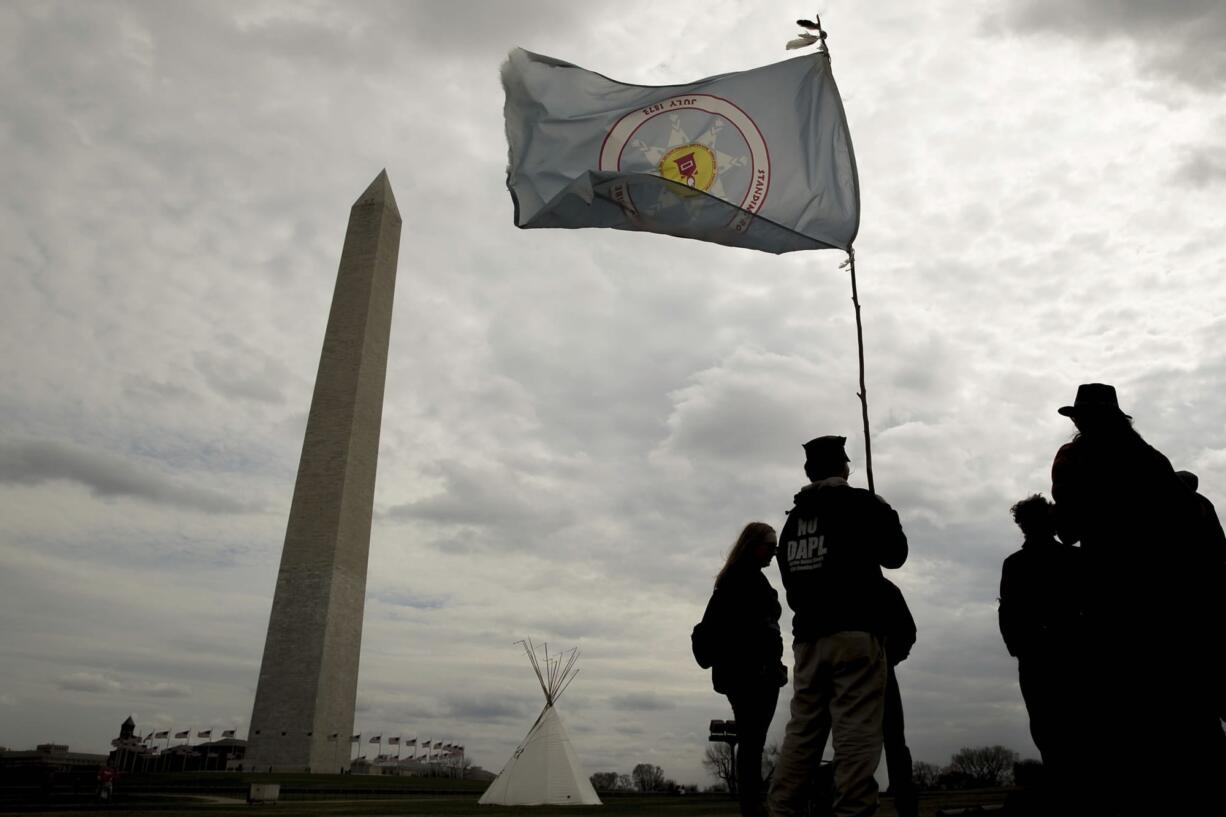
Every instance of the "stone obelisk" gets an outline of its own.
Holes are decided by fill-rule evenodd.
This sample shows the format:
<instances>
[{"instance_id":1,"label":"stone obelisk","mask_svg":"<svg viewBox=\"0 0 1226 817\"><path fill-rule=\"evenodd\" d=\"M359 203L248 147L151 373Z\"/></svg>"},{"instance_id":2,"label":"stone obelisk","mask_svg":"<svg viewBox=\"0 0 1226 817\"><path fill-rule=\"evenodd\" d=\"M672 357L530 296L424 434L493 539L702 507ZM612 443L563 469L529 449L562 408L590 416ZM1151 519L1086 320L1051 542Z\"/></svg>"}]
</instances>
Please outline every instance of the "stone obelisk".
<instances>
[{"instance_id":1,"label":"stone obelisk","mask_svg":"<svg viewBox=\"0 0 1226 817\"><path fill-rule=\"evenodd\" d=\"M343 246L290 511L249 731L244 768L256 771L309 771L335 773L348 767L355 708L373 500L401 220L387 176L383 170L353 205Z\"/></svg>"}]
</instances>

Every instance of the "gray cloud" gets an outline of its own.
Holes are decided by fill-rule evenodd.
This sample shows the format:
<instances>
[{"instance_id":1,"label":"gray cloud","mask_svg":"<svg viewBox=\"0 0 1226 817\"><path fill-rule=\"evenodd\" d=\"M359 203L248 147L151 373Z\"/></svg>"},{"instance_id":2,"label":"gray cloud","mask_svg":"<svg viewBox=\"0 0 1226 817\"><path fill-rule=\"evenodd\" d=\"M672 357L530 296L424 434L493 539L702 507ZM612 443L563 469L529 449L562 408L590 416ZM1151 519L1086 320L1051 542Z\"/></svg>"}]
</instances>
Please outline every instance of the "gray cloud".
<instances>
[{"instance_id":1,"label":"gray cloud","mask_svg":"<svg viewBox=\"0 0 1226 817\"><path fill-rule=\"evenodd\" d=\"M1226 55L1219 46L1226 34L1226 7L1215 0L1183 0L1156 3L1143 0L1083 0L1077 2L1061 2L1057 0L1010 0L1003 12L1003 24L1020 32L1070 36L1091 41L1127 40L1141 56L1143 71L1160 74L1206 91L1221 87L1226 81Z\"/></svg>"},{"instance_id":2,"label":"gray cloud","mask_svg":"<svg viewBox=\"0 0 1226 817\"><path fill-rule=\"evenodd\" d=\"M192 696L191 688L184 684L169 682L137 682L127 686L126 690L139 695L156 698L187 698Z\"/></svg>"},{"instance_id":3,"label":"gray cloud","mask_svg":"<svg viewBox=\"0 0 1226 817\"><path fill-rule=\"evenodd\" d=\"M57 684L60 689L71 691L98 693L116 692L121 689L121 685L118 681L98 673L84 672L76 672L60 678Z\"/></svg>"},{"instance_id":4,"label":"gray cloud","mask_svg":"<svg viewBox=\"0 0 1226 817\"><path fill-rule=\"evenodd\" d=\"M459 721L474 721L480 723L522 720L529 711L521 700L507 700L504 695L481 698L449 697L445 700L443 713L446 717Z\"/></svg>"},{"instance_id":5,"label":"gray cloud","mask_svg":"<svg viewBox=\"0 0 1226 817\"><path fill-rule=\"evenodd\" d=\"M676 706L676 701L655 693L631 693L610 697L609 704L613 709L624 711L657 711L671 709Z\"/></svg>"},{"instance_id":6,"label":"gray cloud","mask_svg":"<svg viewBox=\"0 0 1226 817\"><path fill-rule=\"evenodd\" d=\"M377 593L368 593L368 597L392 606L411 608L417 610L432 610L441 609L446 606L445 601L437 597L421 596L410 592L397 590L387 590Z\"/></svg>"},{"instance_id":7,"label":"gray cloud","mask_svg":"<svg viewBox=\"0 0 1226 817\"><path fill-rule=\"evenodd\" d=\"M531 525L536 536L544 536L566 525L573 517L573 513L560 496L550 489L551 479L491 463L479 467L460 462L448 462L438 466L445 489L425 499L394 505L385 512L391 520L420 519L446 525L455 525L483 529L481 538L456 537L454 546L467 549L505 545L504 532Z\"/></svg>"},{"instance_id":8,"label":"gray cloud","mask_svg":"<svg viewBox=\"0 0 1226 817\"><path fill-rule=\"evenodd\" d=\"M266 360L263 367L259 372L245 371L237 366L238 362L236 358L223 359L204 352L196 354L195 365L209 386L223 397L240 400L250 400L278 405L284 402L284 396L273 380L278 371Z\"/></svg>"},{"instance_id":9,"label":"gray cloud","mask_svg":"<svg viewBox=\"0 0 1226 817\"><path fill-rule=\"evenodd\" d=\"M1174 174L1174 181L1196 189L1204 189L1222 183L1226 178L1226 149L1219 147L1201 147L1187 150Z\"/></svg>"},{"instance_id":10,"label":"gray cloud","mask_svg":"<svg viewBox=\"0 0 1226 817\"><path fill-rule=\"evenodd\" d=\"M67 691L95 693L124 693L130 696L157 698L189 698L192 694L190 687L184 684L173 682L155 682L143 680L119 679L103 673L83 671L67 674L57 681L57 688Z\"/></svg>"},{"instance_id":11,"label":"gray cloud","mask_svg":"<svg viewBox=\"0 0 1226 817\"><path fill-rule=\"evenodd\" d=\"M128 497L213 514L238 513L254 510L252 506L210 489L178 485L167 480L164 475L121 457L67 443L54 441L0 442L0 483L32 485L54 480L66 480L86 486L94 495L104 498Z\"/></svg>"}]
</instances>

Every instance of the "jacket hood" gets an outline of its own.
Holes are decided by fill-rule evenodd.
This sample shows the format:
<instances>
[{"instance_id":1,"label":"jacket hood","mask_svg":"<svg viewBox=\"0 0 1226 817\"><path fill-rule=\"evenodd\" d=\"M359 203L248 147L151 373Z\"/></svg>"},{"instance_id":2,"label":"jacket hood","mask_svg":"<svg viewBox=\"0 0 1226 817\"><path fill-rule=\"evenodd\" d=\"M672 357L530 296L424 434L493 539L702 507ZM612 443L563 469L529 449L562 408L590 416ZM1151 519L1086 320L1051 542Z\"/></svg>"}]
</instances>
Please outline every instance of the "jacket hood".
<instances>
[{"instance_id":1,"label":"jacket hood","mask_svg":"<svg viewBox=\"0 0 1226 817\"><path fill-rule=\"evenodd\" d=\"M849 484L844 478L835 476L813 482L803 487L798 493L794 495L794 503L797 505L805 504L815 498L819 492L825 489L840 487L847 487Z\"/></svg>"}]
</instances>

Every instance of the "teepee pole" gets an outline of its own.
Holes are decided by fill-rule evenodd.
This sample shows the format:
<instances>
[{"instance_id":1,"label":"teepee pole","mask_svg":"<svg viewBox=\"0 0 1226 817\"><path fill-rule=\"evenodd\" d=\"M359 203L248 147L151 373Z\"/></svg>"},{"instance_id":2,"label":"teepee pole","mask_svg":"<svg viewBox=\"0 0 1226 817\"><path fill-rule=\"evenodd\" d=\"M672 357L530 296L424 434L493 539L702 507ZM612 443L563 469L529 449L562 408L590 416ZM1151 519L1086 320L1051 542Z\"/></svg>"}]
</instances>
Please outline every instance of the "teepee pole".
<instances>
[{"instance_id":1,"label":"teepee pole","mask_svg":"<svg viewBox=\"0 0 1226 817\"><path fill-rule=\"evenodd\" d=\"M555 702L569 686L572 681L577 677L579 671L577 668L565 681L555 697Z\"/></svg>"},{"instance_id":2,"label":"teepee pole","mask_svg":"<svg viewBox=\"0 0 1226 817\"><path fill-rule=\"evenodd\" d=\"M548 693L545 681L540 669L533 645L530 639L515 642L523 645L529 659L532 668L542 689L548 698Z\"/></svg>"}]
</instances>

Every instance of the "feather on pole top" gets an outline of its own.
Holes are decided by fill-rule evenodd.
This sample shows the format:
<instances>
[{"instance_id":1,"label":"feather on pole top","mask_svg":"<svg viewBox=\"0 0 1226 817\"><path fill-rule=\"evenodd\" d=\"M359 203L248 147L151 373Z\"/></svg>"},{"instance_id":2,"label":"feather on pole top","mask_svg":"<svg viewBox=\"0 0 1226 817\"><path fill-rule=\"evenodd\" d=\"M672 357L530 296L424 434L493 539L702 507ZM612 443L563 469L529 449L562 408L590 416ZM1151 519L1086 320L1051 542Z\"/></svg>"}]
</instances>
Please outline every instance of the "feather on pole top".
<instances>
[{"instance_id":1,"label":"feather on pole top","mask_svg":"<svg viewBox=\"0 0 1226 817\"><path fill-rule=\"evenodd\" d=\"M820 16L815 15L815 20L801 19L796 21L797 25L808 30L801 33L786 44L786 50L792 50L807 47L816 43L820 52L828 52L825 42L827 35L821 25Z\"/></svg>"}]
</instances>

